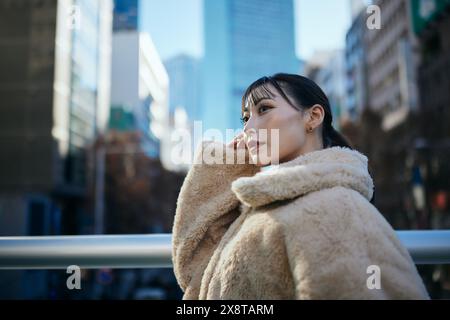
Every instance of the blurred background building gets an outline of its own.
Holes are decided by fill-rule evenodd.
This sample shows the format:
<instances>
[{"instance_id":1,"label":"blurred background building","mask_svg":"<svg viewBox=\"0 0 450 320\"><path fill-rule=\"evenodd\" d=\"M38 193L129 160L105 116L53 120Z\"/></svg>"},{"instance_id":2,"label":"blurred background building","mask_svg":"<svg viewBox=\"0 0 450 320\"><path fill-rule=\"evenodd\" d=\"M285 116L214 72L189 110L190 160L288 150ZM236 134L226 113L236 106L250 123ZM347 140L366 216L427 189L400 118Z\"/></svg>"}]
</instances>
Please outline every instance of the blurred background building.
<instances>
[{"instance_id":1,"label":"blurred background building","mask_svg":"<svg viewBox=\"0 0 450 320\"><path fill-rule=\"evenodd\" d=\"M368 106L368 89L367 60L367 51L365 38L367 13L365 7L361 5L363 1L352 1L353 7L352 13L353 21L346 35L345 54L345 62L346 76L345 80L346 100L346 106L348 113L349 121L359 121L364 108Z\"/></svg>"},{"instance_id":2,"label":"blurred background building","mask_svg":"<svg viewBox=\"0 0 450 320\"><path fill-rule=\"evenodd\" d=\"M165 61L164 64L169 75L170 81L170 112L172 117L177 107L182 107L186 111L188 118L192 121L201 119L201 109L199 104L200 100L200 90L201 62L199 59L186 54L180 54Z\"/></svg>"},{"instance_id":3,"label":"blurred background building","mask_svg":"<svg viewBox=\"0 0 450 320\"><path fill-rule=\"evenodd\" d=\"M367 65L369 101L370 107L382 114L382 126L387 131L404 120L410 111L417 108L417 83L415 69L417 62L417 55L413 49L414 41L411 25L411 15L410 0L394 0L392 1L374 1L380 7L381 13L382 28L370 30L365 33L367 48Z\"/></svg>"},{"instance_id":4,"label":"blurred background building","mask_svg":"<svg viewBox=\"0 0 450 320\"><path fill-rule=\"evenodd\" d=\"M84 208L87 192L87 158L86 151L90 143L106 128L109 111L112 2L91 0L62 1L11 1L1 0L0 5L0 71L0 98L1 102L0 117L0 202L0 235L30 235L75 234L82 233L90 218ZM13 278L1 273L2 291L13 295L22 291L25 297L32 297L43 293L46 288L47 271L13 273ZM78 20L82 14L83 24Z\"/></svg>"},{"instance_id":5,"label":"blurred background building","mask_svg":"<svg viewBox=\"0 0 450 320\"><path fill-rule=\"evenodd\" d=\"M172 158L176 153L177 163L171 165L172 170L185 171L188 169L190 160L193 156L197 141L194 141L194 122L202 120L201 97L201 60L188 54L180 54L168 59L164 63L170 78L170 104L169 109L170 114L169 118L171 131L171 151L173 151ZM189 141L185 141L185 145L190 146L188 152L177 154L175 149L177 145L181 143L182 136L186 137L190 137Z\"/></svg>"},{"instance_id":6,"label":"blurred background building","mask_svg":"<svg viewBox=\"0 0 450 320\"><path fill-rule=\"evenodd\" d=\"M148 34L135 31L125 31L121 32L115 31L113 37L112 89L111 94L111 116L109 124L110 129L121 131L138 131L142 136L142 148L152 157L158 157L160 152L160 143L159 138L163 136L164 126L163 122L168 108L168 77L154 46Z\"/></svg>"},{"instance_id":7,"label":"blurred background building","mask_svg":"<svg viewBox=\"0 0 450 320\"><path fill-rule=\"evenodd\" d=\"M422 187L426 196L425 221L427 227L434 228L448 228L450 224L449 208L450 174L450 133L448 124L450 120L450 33L450 1L446 0L432 2L413 0L412 5L412 23L414 32L418 40L418 48L421 58L418 67L418 83L420 100L418 114L419 135L415 141L415 169L423 180Z\"/></svg>"},{"instance_id":8,"label":"blurred background building","mask_svg":"<svg viewBox=\"0 0 450 320\"><path fill-rule=\"evenodd\" d=\"M328 97L333 116L333 126L339 131L341 119L348 118L347 114L349 113L346 106L345 77L345 54L342 48L324 53L326 57L313 69L310 76L322 89Z\"/></svg>"},{"instance_id":9,"label":"blurred background building","mask_svg":"<svg viewBox=\"0 0 450 320\"><path fill-rule=\"evenodd\" d=\"M112 5L110 1L76 1L77 9L71 13L75 20L77 15L84 13L84 27L78 26L76 21L68 28L67 13L73 9L71 1L1 1L1 17L3 32L1 38L2 52L0 60L2 72L1 93L2 104L0 122L2 156L0 171L0 187L2 191L2 199L10 208L2 218L8 219L8 223L1 223L2 234L24 234L79 233L75 212L82 210L82 201L86 191L87 170L86 165L86 149L99 133L106 129L109 112Z\"/></svg>"},{"instance_id":10,"label":"blurred background building","mask_svg":"<svg viewBox=\"0 0 450 320\"><path fill-rule=\"evenodd\" d=\"M222 131L225 138L225 128L236 129L241 127L240 119L241 101L244 92L248 85L260 77L278 72L297 73L301 66L295 53L293 0L281 0L262 3L258 0L241 1L237 0L220 0L216 1L204 1L204 52L202 89L203 95L202 105L204 129L214 128Z\"/></svg>"},{"instance_id":11,"label":"blurred background building","mask_svg":"<svg viewBox=\"0 0 450 320\"><path fill-rule=\"evenodd\" d=\"M156 49L149 34L140 30L139 25L139 18L143 13L139 11L139 1L135 0L115 1L114 14L114 20L112 71L111 110L110 129L121 131L138 131L142 136L142 147L150 157L160 157L160 148L164 148L164 137L168 134L165 130L168 124L169 78Z\"/></svg>"}]
</instances>

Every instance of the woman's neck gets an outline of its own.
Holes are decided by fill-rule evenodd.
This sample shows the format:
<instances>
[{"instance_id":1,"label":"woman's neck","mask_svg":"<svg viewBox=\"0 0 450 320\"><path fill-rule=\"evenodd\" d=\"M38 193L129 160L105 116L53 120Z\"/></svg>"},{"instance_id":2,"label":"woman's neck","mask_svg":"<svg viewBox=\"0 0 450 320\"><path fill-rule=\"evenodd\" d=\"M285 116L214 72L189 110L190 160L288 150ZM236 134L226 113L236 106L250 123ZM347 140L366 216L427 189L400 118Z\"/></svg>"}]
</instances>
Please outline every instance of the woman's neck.
<instances>
[{"instance_id":1,"label":"woman's neck","mask_svg":"<svg viewBox=\"0 0 450 320\"><path fill-rule=\"evenodd\" d=\"M304 145L299 149L287 156L282 159L280 159L280 163L284 163L292 160L297 158L302 155L312 152L316 151L321 150L324 148L323 144L321 140L312 138L313 139L307 139Z\"/></svg>"}]
</instances>

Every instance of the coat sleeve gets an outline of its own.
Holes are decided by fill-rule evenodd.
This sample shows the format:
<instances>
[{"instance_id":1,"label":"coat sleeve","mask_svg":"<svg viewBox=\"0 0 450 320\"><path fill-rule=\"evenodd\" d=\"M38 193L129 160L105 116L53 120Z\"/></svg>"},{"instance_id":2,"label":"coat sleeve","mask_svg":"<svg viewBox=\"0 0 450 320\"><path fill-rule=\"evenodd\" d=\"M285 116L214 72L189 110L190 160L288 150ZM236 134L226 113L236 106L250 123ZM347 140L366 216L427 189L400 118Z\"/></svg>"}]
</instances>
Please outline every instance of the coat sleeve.
<instances>
[{"instance_id":1,"label":"coat sleeve","mask_svg":"<svg viewBox=\"0 0 450 320\"><path fill-rule=\"evenodd\" d=\"M199 294L201 278L206 267L220 240L231 224L240 215L240 203L231 190L231 182L240 177L253 175L258 171L258 167L252 164L224 164L227 152L232 152L231 148L219 142L203 141L196 153L193 164L184 181L179 194L172 233L172 260L175 275L180 286L184 293L184 299L197 299ZM224 162L217 164L207 164L207 161L203 161L202 154L207 154L211 149L222 152L217 156Z\"/></svg>"},{"instance_id":2,"label":"coat sleeve","mask_svg":"<svg viewBox=\"0 0 450 320\"><path fill-rule=\"evenodd\" d=\"M303 210L289 226L285 227L285 244L295 290L295 299L430 299L426 289L409 254L397 237L396 233L376 208L360 195L349 191L332 191L327 194L323 191L320 204L313 199L309 204L313 206Z\"/></svg>"}]
</instances>

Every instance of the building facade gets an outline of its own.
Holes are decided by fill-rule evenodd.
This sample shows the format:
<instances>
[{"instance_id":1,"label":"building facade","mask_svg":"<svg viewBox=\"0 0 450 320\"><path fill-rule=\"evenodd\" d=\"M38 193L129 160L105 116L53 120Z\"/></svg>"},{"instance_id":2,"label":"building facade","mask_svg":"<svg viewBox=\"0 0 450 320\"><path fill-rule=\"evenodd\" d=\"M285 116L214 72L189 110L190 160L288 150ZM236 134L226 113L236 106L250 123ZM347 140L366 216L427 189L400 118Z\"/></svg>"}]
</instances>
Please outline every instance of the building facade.
<instances>
[{"instance_id":1,"label":"building facade","mask_svg":"<svg viewBox=\"0 0 450 320\"><path fill-rule=\"evenodd\" d=\"M184 108L191 121L199 120L201 116L200 99L200 71L201 63L199 59L185 54L181 54L165 61L164 63L170 79L170 112L172 115L177 107Z\"/></svg>"},{"instance_id":2,"label":"building facade","mask_svg":"<svg viewBox=\"0 0 450 320\"><path fill-rule=\"evenodd\" d=\"M365 10L360 10L359 13L355 14L352 24L346 35L345 63L346 81L345 85L346 95L346 103L348 111L349 121L356 121L359 119L364 108L368 107L368 87L367 60L366 62L367 51L365 39L365 34L367 30L366 25L367 14Z\"/></svg>"},{"instance_id":3,"label":"building facade","mask_svg":"<svg viewBox=\"0 0 450 320\"><path fill-rule=\"evenodd\" d=\"M240 122L241 112L241 99L246 88L259 77L280 72L297 73L299 69L299 63L295 53L294 19L293 0L284 0L267 2L259 0L242 1L236 0L205 0L204 5L205 54L204 58L202 82L202 110L205 129L219 129L225 136L225 129L237 129L243 126Z\"/></svg>"},{"instance_id":4,"label":"building facade","mask_svg":"<svg viewBox=\"0 0 450 320\"><path fill-rule=\"evenodd\" d=\"M160 140L164 136L165 127L164 123L168 118L168 97L169 83L167 73L149 35L138 31L126 30L114 32L113 37L111 100L111 113L110 129L115 129L121 131L137 131L142 134L143 142L142 147L150 157L160 157ZM133 117L131 127L116 126L118 121L117 117L128 114Z\"/></svg>"},{"instance_id":5,"label":"building facade","mask_svg":"<svg viewBox=\"0 0 450 320\"><path fill-rule=\"evenodd\" d=\"M368 101L369 107L383 115L383 130L389 130L403 122L411 110L416 110L418 101L417 90L417 80L416 71L418 56L414 49L416 45L411 25L411 2L406 0L378 0L373 3L380 8L381 28L367 30L364 35L367 47Z\"/></svg>"},{"instance_id":6,"label":"building facade","mask_svg":"<svg viewBox=\"0 0 450 320\"><path fill-rule=\"evenodd\" d=\"M448 164L450 160L450 128L448 124L450 120L450 15L450 1L446 0L434 1L428 1L414 0L412 4L412 15L413 27L418 39L421 56L418 72L418 84L420 95L419 120L419 131L420 135L416 140L415 158L416 162L416 169L422 178L426 203L429 214L428 219L428 225L432 228L450 228L450 185L449 181L450 173L450 168Z\"/></svg>"},{"instance_id":7,"label":"building facade","mask_svg":"<svg viewBox=\"0 0 450 320\"><path fill-rule=\"evenodd\" d=\"M346 102L345 82L345 55L344 50L334 50L326 63L322 67L318 69L314 77L314 79L328 97L333 117L333 125L338 131L340 128L341 122L348 118L349 113Z\"/></svg>"},{"instance_id":8,"label":"building facade","mask_svg":"<svg viewBox=\"0 0 450 320\"><path fill-rule=\"evenodd\" d=\"M26 0L13 1L0 0L0 97L1 101L0 116L0 205L0 236L25 235L74 234L90 232L90 216L83 206L88 186L88 148L98 134L106 128L109 112L109 92L112 9L112 2L108 0ZM45 272L33 274L27 273L14 273L14 278L23 275L22 281L36 285L26 285L23 292L19 279L2 278L2 292L8 292L9 297L19 296L33 298L46 289Z\"/></svg>"}]
</instances>

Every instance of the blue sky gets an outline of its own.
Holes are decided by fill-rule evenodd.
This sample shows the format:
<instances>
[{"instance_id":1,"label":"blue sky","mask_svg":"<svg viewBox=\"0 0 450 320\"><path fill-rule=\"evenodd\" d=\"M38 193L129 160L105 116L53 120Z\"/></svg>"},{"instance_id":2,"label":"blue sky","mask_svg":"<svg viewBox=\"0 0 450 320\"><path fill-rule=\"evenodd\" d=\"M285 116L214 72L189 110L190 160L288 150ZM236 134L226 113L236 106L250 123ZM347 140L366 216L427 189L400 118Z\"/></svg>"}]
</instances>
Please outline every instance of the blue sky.
<instances>
[{"instance_id":1,"label":"blue sky","mask_svg":"<svg viewBox=\"0 0 450 320\"><path fill-rule=\"evenodd\" d=\"M142 30L149 32L162 58L166 59L180 53L187 53L199 57L203 56L203 13L202 6L204 0L141 0L141 9L145 18L140 20ZM351 22L350 8L347 0L295 0L296 46L297 55L305 59L311 56L315 50L344 48L345 34Z\"/></svg>"}]
</instances>

